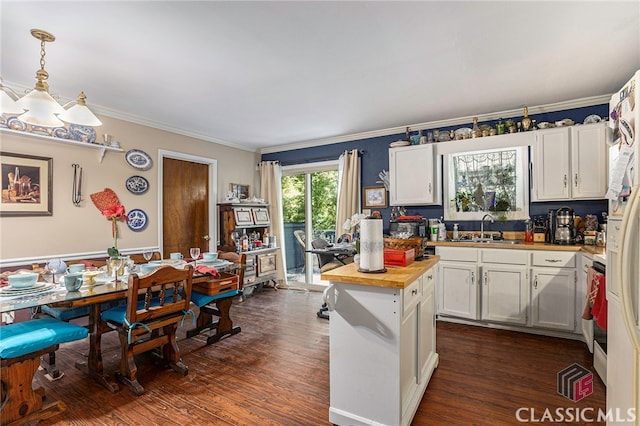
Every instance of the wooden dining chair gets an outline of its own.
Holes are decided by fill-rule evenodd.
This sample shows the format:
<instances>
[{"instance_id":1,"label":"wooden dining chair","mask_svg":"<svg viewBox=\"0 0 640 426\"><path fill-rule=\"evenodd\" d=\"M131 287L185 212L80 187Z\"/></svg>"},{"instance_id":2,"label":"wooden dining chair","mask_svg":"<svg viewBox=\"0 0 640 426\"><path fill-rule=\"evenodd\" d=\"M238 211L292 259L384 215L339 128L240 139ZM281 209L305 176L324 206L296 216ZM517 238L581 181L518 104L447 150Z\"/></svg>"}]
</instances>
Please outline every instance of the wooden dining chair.
<instances>
[{"instance_id":1,"label":"wooden dining chair","mask_svg":"<svg viewBox=\"0 0 640 426\"><path fill-rule=\"evenodd\" d=\"M196 288L192 292L192 301L199 309L199 314L196 323L196 327L187 331L186 336L189 338L199 334L204 331L213 330L215 329L215 333L207 337L207 345L217 342L223 337L233 335L241 332L241 326L234 326L231 318L229 312L235 296L240 295L240 300L242 300L242 295L241 290L244 277L244 271L246 264L246 253L239 254L234 252L219 252L218 258L233 262L237 265L236 272L238 276L238 288L230 284L228 289L220 288L220 293L213 295L209 295L199 292Z\"/></svg>"},{"instance_id":2,"label":"wooden dining chair","mask_svg":"<svg viewBox=\"0 0 640 426\"><path fill-rule=\"evenodd\" d=\"M188 367L182 363L176 340L176 331L179 325L189 314L194 315L189 309L191 297L193 274L193 267L188 265L183 269L177 269L171 266L162 266L146 275L131 274L128 279L127 300L126 306L118 306L102 312L102 321L112 328L118 331L121 350L119 369L115 376L138 396L143 394L144 390L137 378L137 367L133 356L161 346L163 359L177 372L188 375Z\"/></svg>"}]
</instances>

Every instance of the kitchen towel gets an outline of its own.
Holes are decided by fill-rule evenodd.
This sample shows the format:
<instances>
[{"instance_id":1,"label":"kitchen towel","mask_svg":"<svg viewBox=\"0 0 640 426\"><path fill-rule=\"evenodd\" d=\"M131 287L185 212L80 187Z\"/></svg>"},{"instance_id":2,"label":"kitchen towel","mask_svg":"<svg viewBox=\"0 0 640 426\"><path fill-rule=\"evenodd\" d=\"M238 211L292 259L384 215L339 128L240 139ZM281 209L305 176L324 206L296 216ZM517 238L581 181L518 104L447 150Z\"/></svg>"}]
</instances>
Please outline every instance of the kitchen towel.
<instances>
[{"instance_id":1,"label":"kitchen towel","mask_svg":"<svg viewBox=\"0 0 640 426\"><path fill-rule=\"evenodd\" d=\"M384 270L384 249L383 226L383 221L380 219L367 218L360 221L360 270L364 272L376 272Z\"/></svg>"},{"instance_id":2,"label":"kitchen towel","mask_svg":"<svg viewBox=\"0 0 640 426\"><path fill-rule=\"evenodd\" d=\"M587 320L594 319L599 327L605 330L607 329L607 315L608 313L606 295L606 279L605 275L590 267L587 273L588 294L585 308L583 312L582 318Z\"/></svg>"}]
</instances>

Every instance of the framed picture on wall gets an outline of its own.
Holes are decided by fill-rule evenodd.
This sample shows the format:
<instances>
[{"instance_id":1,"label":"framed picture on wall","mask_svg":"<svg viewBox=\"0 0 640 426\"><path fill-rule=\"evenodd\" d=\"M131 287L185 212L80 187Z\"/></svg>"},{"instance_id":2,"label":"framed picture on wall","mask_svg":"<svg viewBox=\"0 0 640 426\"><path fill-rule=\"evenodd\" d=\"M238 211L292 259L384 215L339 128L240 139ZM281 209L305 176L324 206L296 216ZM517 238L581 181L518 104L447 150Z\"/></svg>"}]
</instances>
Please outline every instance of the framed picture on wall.
<instances>
[{"instance_id":1,"label":"framed picture on wall","mask_svg":"<svg viewBox=\"0 0 640 426\"><path fill-rule=\"evenodd\" d=\"M249 185L237 184L231 183L230 186L230 191L240 200L249 198Z\"/></svg>"},{"instance_id":2,"label":"framed picture on wall","mask_svg":"<svg viewBox=\"0 0 640 426\"><path fill-rule=\"evenodd\" d=\"M363 208L387 208L387 194L386 190L384 186L372 186L368 187L363 187Z\"/></svg>"},{"instance_id":3,"label":"framed picture on wall","mask_svg":"<svg viewBox=\"0 0 640 426\"><path fill-rule=\"evenodd\" d=\"M42 157L12 153L0 152L0 160L2 191L2 196L0 202L0 216L52 216L52 158Z\"/></svg>"}]
</instances>

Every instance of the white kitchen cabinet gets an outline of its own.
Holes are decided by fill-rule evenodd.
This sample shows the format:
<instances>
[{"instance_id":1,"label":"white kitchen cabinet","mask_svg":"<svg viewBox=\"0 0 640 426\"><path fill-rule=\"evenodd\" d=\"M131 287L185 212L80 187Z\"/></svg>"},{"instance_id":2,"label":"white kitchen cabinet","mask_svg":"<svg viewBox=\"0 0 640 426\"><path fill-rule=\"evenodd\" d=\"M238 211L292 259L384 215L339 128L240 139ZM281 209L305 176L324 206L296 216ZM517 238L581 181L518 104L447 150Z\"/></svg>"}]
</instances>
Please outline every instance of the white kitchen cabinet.
<instances>
[{"instance_id":1,"label":"white kitchen cabinet","mask_svg":"<svg viewBox=\"0 0 640 426\"><path fill-rule=\"evenodd\" d=\"M435 299L436 276L437 268L432 268L423 275L423 295L422 300L419 306L420 311L418 332L419 340L418 362L419 372L419 377L427 377L432 361L436 355L436 323L435 308L436 304Z\"/></svg>"},{"instance_id":2,"label":"white kitchen cabinet","mask_svg":"<svg viewBox=\"0 0 640 426\"><path fill-rule=\"evenodd\" d=\"M438 355L435 350L435 313L434 288L436 267L434 266L425 271L420 277L402 289L335 281L331 279L331 285L325 293L325 299L332 308L330 327L330 398L329 421L337 425L410 425L433 372L438 363Z\"/></svg>"},{"instance_id":3,"label":"white kitchen cabinet","mask_svg":"<svg viewBox=\"0 0 640 426\"><path fill-rule=\"evenodd\" d=\"M438 265L438 314L446 315L475 320L479 319L479 291L477 258L479 250L471 248L437 247L436 253L441 256L441 261Z\"/></svg>"},{"instance_id":4,"label":"white kitchen cabinet","mask_svg":"<svg viewBox=\"0 0 640 426\"><path fill-rule=\"evenodd\" d=\"M576 254L572 252L556 251L532 251L531 256L531 298L532 326L559 330L574 331L576 322L575 305L577 275L576 274Z\"/></svg>"},{"instance_id":5,"label":"white kitchen cabinet","mask_svg":"<svg viewBox=\"0 0 640 426\"><path fill-rule=\"evenodd\" d=\"M441 171L440 162L435 152L435 144L424 144L389 149L389 186L390 205L395 206L418 205L441 205L441 185L440 181Z\"/></svg>"},{"instance_id":6,"label":"white kitchen cabinet","mask_svg":"<svg viewBox=\"0 0 640 426\"><path fill-rule=\"evenodd\" d=\"M525 251L489 249L481 251L481 282L482 320L522 325L526 325L528 320L529 285L528 278L528 257Z\"/></svg>"},{"instance_id":7,"label":"white kitchen cabinet","mask_svg":"<svg viewBox=\"0 0 640 426\"><path fill-rule=\"evenodd\" d=\"M537 327L573 331L575 327L575 288L576 274L575 269L551 268L532 268L532 326Z\"/></svg>"},{"instance_id":8,"label":"white kitchen cabinet","mask_svg":"<svg viewBox=\"0 0 640 426\"><path fill-rule=\"evenodd\" d=\"M585 125L580 125L540 130L536 132L536 138L533 148L533 185L531 193L532 201L572 200L577 199L603 199L606 192L608 167L607 160L607 148L605 136L605 123L596 123Z\"/></svg>"},{"instance_id":9,"label":"white kitchen cabinet","mask_svg":"<svg viewBox=\"0 0 640 426\"><path fill-rule=\"evenodd\" d=\"M482 319L488 321L493 321L523 325L527 324L528 302L528 268L525 266L515 266L507 265L503 266L493 265L482 266L482 286L481 290L482 298Z\"/></svg>"},{"instance_id":10,"label":"white kitchen cabinet","mask_svg":"<svg viewBox=\"0 0 640 426\"><path fill-rule=\"evenodd\" d=\"M608 151L606 142L605 123L601 122L587 125L571 126L571 195L572 199L604 199L608 184Z\"/></svg>"}]
</instances>

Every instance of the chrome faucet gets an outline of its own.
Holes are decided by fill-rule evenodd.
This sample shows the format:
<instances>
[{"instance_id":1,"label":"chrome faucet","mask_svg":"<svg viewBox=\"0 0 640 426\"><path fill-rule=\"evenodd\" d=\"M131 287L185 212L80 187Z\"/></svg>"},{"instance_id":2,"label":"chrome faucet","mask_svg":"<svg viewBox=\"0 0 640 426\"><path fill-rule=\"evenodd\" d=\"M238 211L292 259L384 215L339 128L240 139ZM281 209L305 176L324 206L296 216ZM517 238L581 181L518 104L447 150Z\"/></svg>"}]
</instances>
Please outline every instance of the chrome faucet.
<instances>
[{"instance_id":1,"label":"chrome faucet","mask_svg":"<svg viewBox=\"0 0 640 426\"><path fill-rule=\"evenodd\" d=\"M482 217L481 224L481 234L480 236L481 240L484 240L484 225L485 219L489 218L491 223L494 223L494 217L490 214L486 214Z\"/></svg>"}]
</instances>

